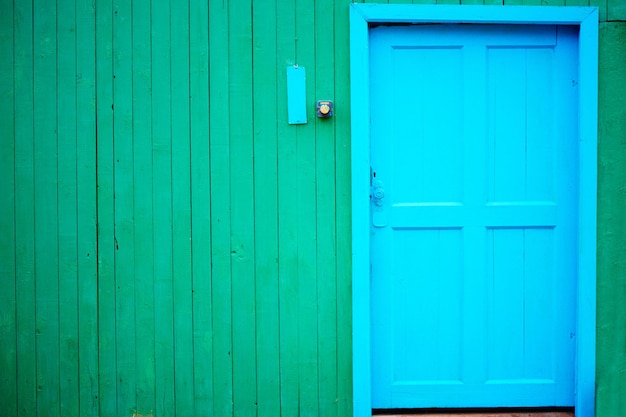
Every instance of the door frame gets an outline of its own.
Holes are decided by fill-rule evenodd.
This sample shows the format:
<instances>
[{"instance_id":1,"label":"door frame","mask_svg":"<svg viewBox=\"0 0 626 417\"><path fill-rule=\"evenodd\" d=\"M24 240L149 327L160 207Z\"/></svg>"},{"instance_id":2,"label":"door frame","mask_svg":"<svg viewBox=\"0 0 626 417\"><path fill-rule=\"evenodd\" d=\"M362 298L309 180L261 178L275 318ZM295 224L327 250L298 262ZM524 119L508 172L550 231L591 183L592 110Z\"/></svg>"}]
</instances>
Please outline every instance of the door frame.
<instances>
[{"instance_id":1,"label":"door frame","mask_svg":"<svg viewBox=\"0 0 626 417\"><path fill-rule=\"evenodd\" d=\"M371 416L370 287L370 218L369 214L370 168L369 23L445 23L574 25L579 27L578 51L579 73L579 140L578 229L579 249L577 295L575 386L575 414L580 417L594 417L595 411L596 248L597 152L598 9L594 7L504 6L413 5L350 4L350 78L351 100L351 174L352 196L352 280L353 416L358 417Z\"/></svg>"}]
</instances>

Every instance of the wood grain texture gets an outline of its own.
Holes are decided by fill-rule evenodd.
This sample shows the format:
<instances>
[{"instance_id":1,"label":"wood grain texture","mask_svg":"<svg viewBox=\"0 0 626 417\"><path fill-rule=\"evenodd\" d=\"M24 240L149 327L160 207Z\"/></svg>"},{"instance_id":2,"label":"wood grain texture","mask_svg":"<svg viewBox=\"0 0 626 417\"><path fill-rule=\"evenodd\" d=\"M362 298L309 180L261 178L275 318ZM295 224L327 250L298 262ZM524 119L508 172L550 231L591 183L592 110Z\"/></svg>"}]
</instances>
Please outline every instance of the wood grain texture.
<instances>
[{"instance_id":1,"label":"wood grain texture","mask_svg":"<svg viewBox=\"0 0 626 417\"><path fill-rule=\"evenodd\" d=\"M335 143L334 148L335 182L335 228L334 237L336 248L336 260L335 271L336 291L335 295L337 332L337 369L336 373L337 383L337 416L353 415L352 387L352 303L351 254L352 250L351 235L352 220L350 145L350 96L349 87L350 83L349 52L349 8L338 2L334 2L334 54L333 58L335 83L334 96L335 101L334 132Z\"/></svg>"},{"instance_id":2,"label":"wood grain texture","mask_svg":"<svg viewBox=\"0 0 626 417\"><path fill-rule=\"evenodd\" d=\"M17 305L16 290L17 286L16 265L16 233L15 229L16 211L15 197L16 175L15 163L16 139L15 133L14 36L13 5L9 4L0 16L0 44L5 56L0 62L0 91L0 97L6 104L0 114L0 192L3 196L0 210L0 278L0 335L0 366L4 371L0 378L0 404L4 404L8 415L17 415L17 405Z\"/></svg>"},{"instance_id":3,"label":"wood grain texture","mask_svg":"<svg viewBox=\"0 0 626 417\"><path fill-rule=\"evenodd\" d=\"M337 312L336 297L337 291L336 268L337 263L335 234L336 222L336 196L335 159L328 157L335 154L335 119L315 118L315 190L316 208L315 212L316 232L316 245L317 305L317 327L318 407L318 415L332 417L338 416L337 371ZM326 46L333 44L335 29L335 12L332 1L316 1L315 6L315 16L316 22L324 18L326 30L318 30L315 40L315 96L319 99L335 99L335 72L327 69L334 68L334 49Z\"/></svg>"},{"instance_id":4,"label":"wood grain texture","mask_svg":"<svg viewBox=\"0 0 626 417\"><path fill-rule=\"evenodd\" d=\"M35 289L35 198L34 181L35 175L34 130L34 69L33 65L34 55L33 3L20 2L15 5L13 20L14 24L15 65L14 74L15 98L15 138L21 138L15 142L15 235L21 237L16 241L15 256L16 300L19 300L16 307L16 359L18 371L16 377L17 405L18 412L35 416L37 400L36 391L37 377L35 336L36 332L35 315L36 302Z\"/></svg>"},{"instance_id":5,"label":"wood grain texture","mask_svg":"<svg viewBox=\"0 0 626 417\"><path fill-rule=\"evenodd\" d=\"M135 216L133 199L135 184L133 150L134 146L133 127L134 114L131 95L133 90L132 19L131 3L113 0L113 61L113 149L113 195L114 259L115 329L114 342L116 359L115 370L116 380L117 414L127 414L136 407L137 375L135 371L136 349L135 295L136 291L135 276L135 232L133 222Z\"/></svg>"},{"instance_id":6,"label":"wood grain texture","mask_svg":"<svg viewBox=\"0 0 626 417\"><path fill-rule=\"evenodd\" d=\"M172 249L173 267L172 271L173 301L174 367L174 394L175 400L174 415L184 417L191 417L195 415L194 406L193 329L192 280L191 178L191 137L190 108L190 17L189 2L178 2L171 10L170 22L172 27L171 72L172 81L171 85L172 153Z\"/></svg>"},{"instance_id":7,"label":"wood grain texture","mask_svg":"<svg viewBox=\"0 0 626 417\"><path fill-rule=\"evenodd\" d=\"M319 391L317 363L317 304L318 298L316 264L317 255L316 246L317 237L316 230L316 202L315 152L316 146L315 135L316 127L314 123L298 126L295 133L296 151L296 208L297 255L296 272L298 286L296 298L297 302L298 343L299 401L299 414L303 416L317 416L319 411L318 394ZM316 56L314 32L309 29L315 25L314 0L296 0L296 63L309 69L307 73L307 115L309 120L313 121L313 98L316 94L315 87L316 77L315 66Z\"/></svg>"},{"instance_id":8,"label":"wood grain texture","mask_svg":"<svg viewBox=\"0 0 626 417\"><path fill-rule=\"evenodd\" d=\"M152 25L149 0L135 0L132 4L132 26L138 29L133 31L132 44L132 85L134 97L133 103L132 152L125 158L132 158L135 186L133 192L134 222L134 268L135 302L134 323L136 331L135 338L135 366L136 402L133 407L136 412L145 415L154 414L156 409L156 358L155 299L154 286L155 274L154 231L153 174L153 104L151 95L153 82L151 41Z\"/></svg>"},{"instance_id":9,"label":"wood grain texture","mask_svg":"<svg viewBox=\"0 0 626 417\"><path fill-rule=\"evenodd\" d=\"M96 156L96 92L95 33L93 29L95 24L95 10L89 3L77 3L76 14L76 75L77 79L76 104L77 160L76 168L77 186L76 204L77 208L77 225L78 237L77 241L78 319L78 351L79 373L79 416L99 416L99 391L98 341L97 219Z\"/></svg>"},{"instance_id":10,"label":"wood grain texture","mask_svg":"<svg viewBox=\"0 0 626 417\"><path fill-rule=\"evenodd\" d=\"M566 0L565 5L568 6L589 6L589 0Z\"/></svg>"},{"instance_id":11,"label":"wood grain texture","mask_svg":"<svg viewBox=\"0 0 626 417\"><path fill-rule=\"evenodd\" d=\"M158 8L152 8L151 36L152 56L152 163L153 170L152 185L153 214L154 286L155 370L155 386L156 400L155 415L171 414L176 406L175 389L174 329L173 234L173 201L172 197L173 181L172 160L173 156L172 117L172 42L171 17L172 7L171 1L163 1Z\"/></svg>"},{"instance_id":12,"label":"wood grain texture","mask_svg":"<svg viewBox=\"0 0 626 417\"><path fill-rule=\"evenodd\" d=\"M286 66L298 63L294 38L296 37L296 8L294 0L281 2L281 7L277 8L277 88L277 171L278 244L279 316L280 393L280 409L286 415L299 415L299 355L298 290L298 274L297 269L298 259L297 188L297 166L296 162L297 152L296 134L302 126L291 126L287 124L286 81Z\"/></svg>"},{"instance_id":13,"label":"wood grain texture","mask_svg":"<svg viewBox=\"0 0 626 417\"><path fill-rule=\"evenodd\" d=\"M77 107L77 78L76 55L63 53L66 50L76 50L76 25L75 4L59 3L58 8L57 31L57 43L59 51L57 55L57 101L56 106L59 111L57 118L58 142L58 181L57 186L59 231L58 238L59 254L59 301L60 375L59 380L60 414L64 416L79 416L79 375L78 276L77 253L78 249L77 206L78 197L77 190L77 182L78 134L76 121Z\"/></svg>"},{"instance_id":14,"label":"wood grain texture","mask_svg":"<svg viewBox=\"0 0 626 417\"><path fill-rule=\"evenodd\" d=\"M626 243L621 237L626 229L626 222L622 214L626 198L626 193L622 185L626 180L626 173L623 169L626 159L624 140L626 136L626 119L624 114L626 93L626 85L623 80L626 61L626 47L623 41L626 37L626 23L615 23L600 24L599 124L599 159L598 174L599 178L598 197L599 213L598 236L598 269L597 292L598 299L597 366L597 397L596 404L597 416L607 416L619 414L626 408L626 396L618 394L626 391L626 379L623 371L626 367L626 330L620 317L624 317L626 309L622 300L626 283L626 263L620 255L626 248Z\"/></svg>"},{"instance_id":15,"label":"wood grain texture","mask_svg":"<svg viewBox=\"0 0 626 417\"><path fill-rule=\"evenodd\" d=\"M232 314L231 245L230 241L231 219L230 158L230 129L229 114L230 108L229 85L229 50L227 42L212 42L209 54L209 105L211 109L209 117L210 175L211 203L211 249L212 265L213 347L212 351L213 371L213 415L233 415L234 411L233 397ZM209 7L209 39L214 40L224 39L224 34L229 31L228 16L228 3L210 2Z\"/></svg>"},{"instance_id":16,"label":"wood grain texture","mask_svg":"<svg viewBox=\"0 0 626 417\"><path fill-rule=\"evenodd\" d=\"M255 266L256 343L257 359L256 366L257 380L256 393L258 400L258 417L271 417L280 414L280 385L279 324L278 246L278 187L277 136L278 126L276 53L277 55L277 15L278 1L253 1L252 13L253 41L253 82L254 170L254 228Z\"/></svg>"},{"instance_id":17,"label":"wood grain texture","mask_svg":"<svg viewBox=\"0 0 626 417\"><path fill-rule=\"evenodd\" d=\"M34 183L35 227L35 272L36 276L35 297L36 353L35 358L37 374L37 414L45 413L53 417L61 415L59 382L60 374L60 350L59 333L60 327L59 304L59 220L57 188L58 184L57 75L57 33L56 28L57 12L55 2L47 0L34 1L34 10L46 9L47 13L36 13L33 20L34 32L34 60L33 64L34 104L34 155L36 162Z\"/></svg>"},{"instance_id":18,"label":"wood grain texture","mask_svg":"<svg viewBox=\"0 0 626 417\"><path fill-rule=\"evenodd\" d=\"M230 241L232 295L232 311L233 403L237 405L234 410L234 416L255 416L257 407L256 386L249 381L257 381L256 369L256 332L262 329L256 329L255 285L254 206L254 171L252 77L252 9L250 0L230 1L228 23L231 34L229 38L229 84L230 176L230 196L231 218Z\"/></svg>"},{"instance_id":19,"label":"wood grain texture","mask_svg":"<svg viewBox=\"0 0 626 417\"><path fill-rule=\"evenodd\" d=\"M626 21L626 3L622 0L608 0L607 4L608 16L608 21Z\"/></svg>"},{"instance_id":20,"label":"wood grain texture","mask_svg":"<svg viewBox=\"0 0 626 417\"><path fill-rule=\"evenodd\" d=\"M115 236L114 211L115 207L114 196L114 132L113 121L114 117L113 66L113 10L111 1L103 1L96 4L96 117L97 123L96 138L97 166L96 170L97 198L97 222L98 226L97 247L98 275L98 325L99 393L99 413L110 415L117 415L117 379L116 370L117 358L115 341L116 325L115 256Z\"/></svg>"},{"instance_id":21,"label":"wood grain texture","mask_svg":"<svg viewBox=\"0 0 626 417\"><path fill-rule=\"evenodd\" d=\"M193 356L193 381L194 415L204 414L213 409L213 370L212 351L213 345L212 322L212 314L211 233L211 192L209 174L210 170L209 143L208 139L209 129L209 71L208 18L209 6L206 1L190 1L189 9L190 23L189 31L190 87L190 146L191 250L191 260Z\"/></svg>"}]
</instances>

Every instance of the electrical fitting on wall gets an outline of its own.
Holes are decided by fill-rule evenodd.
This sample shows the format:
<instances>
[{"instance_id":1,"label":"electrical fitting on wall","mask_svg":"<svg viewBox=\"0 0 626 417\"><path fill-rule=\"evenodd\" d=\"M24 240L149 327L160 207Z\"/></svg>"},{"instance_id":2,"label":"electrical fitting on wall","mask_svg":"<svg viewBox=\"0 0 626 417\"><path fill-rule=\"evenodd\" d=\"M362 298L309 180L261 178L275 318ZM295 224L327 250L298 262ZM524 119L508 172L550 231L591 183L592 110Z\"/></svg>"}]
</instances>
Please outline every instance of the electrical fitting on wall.
<instances>
[{"instance_id":1,"label":"electrical fitting on wall","mask_svg":"<svg viewBox=\"0 0 626 417\"><path fill-rule=\"evenodd\" d=\"M322 118L327 118L332 117L334 113L334 109L333 102L329 100L319 100L316 105L317 111L316 113L317 117Z\"/></svg>"}]
</instances>

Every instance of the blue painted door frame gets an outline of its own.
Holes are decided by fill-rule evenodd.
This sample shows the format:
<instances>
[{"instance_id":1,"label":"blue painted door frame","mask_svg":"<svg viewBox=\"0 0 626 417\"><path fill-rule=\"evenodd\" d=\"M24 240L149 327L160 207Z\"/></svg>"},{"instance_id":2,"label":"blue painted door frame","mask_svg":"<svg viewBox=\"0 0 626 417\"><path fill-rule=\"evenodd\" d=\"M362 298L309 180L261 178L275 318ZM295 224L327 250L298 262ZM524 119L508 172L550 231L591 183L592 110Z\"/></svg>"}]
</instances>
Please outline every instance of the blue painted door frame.
<instances>
[{"instance_id":1,"label":"blue painted door frame","mask_svg":"<svg viewBox=\"0 0 626 417\"><path fill-rule=\"evenodd\" d=\"M370 217L369 211L370 175L369 28L370 23L423 23L538 24L573 25L579 27L579 145L578 234L579 248L577 295L577 337L575 375L576 395L575 404L577 416L594 416L595 366L595 313L596 229L597 105L597 49L598 13L596 8L575 7L424 6L352 4L350 17L351 47L352 178L353 226L353 352L354 416L371 416L370 321L370 256L369 239Z\"/></svg>"}]
</instances>

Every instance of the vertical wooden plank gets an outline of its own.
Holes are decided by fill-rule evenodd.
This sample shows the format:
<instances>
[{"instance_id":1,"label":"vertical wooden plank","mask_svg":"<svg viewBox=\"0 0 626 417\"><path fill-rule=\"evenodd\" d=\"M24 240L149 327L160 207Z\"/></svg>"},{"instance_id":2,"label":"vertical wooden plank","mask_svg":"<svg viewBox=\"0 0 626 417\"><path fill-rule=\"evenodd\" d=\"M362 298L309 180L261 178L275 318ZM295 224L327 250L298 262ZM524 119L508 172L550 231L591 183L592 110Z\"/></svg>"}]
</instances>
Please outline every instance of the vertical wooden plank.
<instances>
[{"instance_id":1,"label":"vertical wooden plank","mask_svg":"<svg viewBox=\"0 0 626 417\"><path fill-rule=\"evenodd\" d=\"M541 4L539 5L546 6L564 6L565 4L565 0L541 0Z\"/></svg>"},{"instance_id":2,"label":"vertical wooden plank","mask_svg":"<svg viewBox=\"0 0 626 417\"><path fill-rule=\"evenodd\" d=\"M349 8L347 3L335 2L334 11L335 15L334 28L335 35L334 52L334 62L335 84L334 88L335 104L335 170L336 188L335 192L336 204L336 217L335 234L337 263L336 267L337 343L337 416L353 415L352 402L352 283L352 247L351 236L352 232L351 193L350 130L349 96L350 75L349 60L350 55L349 44Z\"/></svg>"},{"instance_id":3,"label":"vertical wooden plank","mask_svg":"<svg viewBox=\"0 0 626 417\"><path fill-rule=\"evenodd\" d=\"M607 0L607 9L608 13L607 20L612 21L626 21L626 3L622 0Z\"/></svg>"},{"instance_id":4,"label":"vertical wooden plank","mask_svg":"<svg viewBox=\"0 0 626 417\"><path fill-rule=\"evenodd\" d=\"M315 138L316 216L317 256L316 263L318 303L317 313L318 353L317 364L318 368L319 416L337 416L337 311L336 298L337 292L335 222L335 191L336 187L335 168L335 117L328 119L315 118ZM315 2L315 70L315 99L334 99L335 88L334 55L335 17L334 2L329 0Z\"/></svg>"},{"instance_id":5,"label":"vertical wooden plank","mask_svg":"<svg viewBox=\"0 0 626 417\"><path fill-rule=\"evenodd\" d=\"M173 221L172 206L172 161L171 84L171 1L160 2L158 7L152 7L152 72L153 76L152 91L152 101L153 169L154 253L155 350L156 378L156 415L171 414L175 407L175 365L174 361L173 296L172 225Z\"/></svg>"},{"instance_id":6,"label":"vertical wooden plank","mask_svg":"<svg viewBox=\"0 0 626 417\"><path fill-rule=\"evenodd\" d=\"M565 0L565 5L568 6L589 6L589 0Z\"/></svg>"},{"instance_id":7,"label":"vertical wooden plank","mask_svg":"<svg viewBox=\"0 0 626 417\"><path fill-rule=\"evenodd\" d=\"M107 415L118 415L117 401L115 327L116 312L115 269L114 187L113 141L114 137L113 122L114 105L113 88L113 7L112 0L96 2L96 84L97 156L97 198L98 250L98 318L99 340L99 390L100 412Z\"/></svg>"},{"instance_id":8,"label":"vertical wooden plank","mask_svg":"<svg viewBox=\"0 0 626 417\"><path fill-rule=\"evenodd\" d=\"M626 183L626 149L623 144L626 133L626 85L623 80L624 68L626 61L626 45L622 42L626 35L626 24L622 22L600 24L599 83L599 139L598 190L599 194L598 231L597 322L598 326L597 355L597 416L607 416L619 414L626 408L626 397L615 393L626 392L626 377L620 370L626 368L626 330L621 319L626 313L626 305L623 301L623 290L626 286L626 260L622 255L626 249L626 243L622 237L626 231L626 218L622 215L626 201L626 191L620 185Z\"/></svg>"},{"instance_id":9,"label":"vertical wooden plank","mask_svg":"<svg viewBox=\"0 0 626 417\"><path fill-rule=\"evenodd\" d=\"M297 136L296 170L293 174L297 180L297 204L298 260L297 264L298 288L299 364L299 399L301 416L317 416L319 391L317 361L317 309L318 299L316 267L317 259L315 168L315 122L300 126L296 132ZM307 74L307 109L310 119L314 121L313 104L316 96L315 85L316 78L315 65L316 60L315 33L310 29L315 27L314 0L296 0L296 55L299 65L310 68Z\"/></svg>"},{"instance_id":10,"label":"vertical wooden plank","mask_svg":"<svg viewBox=\"0 0 626 417\"><path fill-rule=\"evenodd\" d=\"M113 16L112 3L107 1L96 4L96 25L97 105L97 165L98 261L98 305L100 390L99 397L101 403L100 412L107 414L117 414L115 331L115 275L114 202L113 155L113 110L112 35L112 24Z\"/></svg>"},{"instance_id":11,"label":"vertical wooden plank","mask_svg":"<svg viewBox=\"0 0 626 417\"><path fill-rule=\"evenodd\" d=\"M76 2L76 34L77 118L76 122L77 138L77 187L78 273L79 376L79 416L99 416L98 385L98 303L97 270L96 191L96 113L95 78L96 74L95 59L95 10L92 4L85 2Z\"/></svg>"},{"instance_id":12,"label":"vertical wooden plank","mask_svg":"<svg viewBox=\"0 0 626 417\"><path fill-rule=\"evenodd\" d=\"M229 30L228 19L228 3L210 2L209 7L209 26L210 52L209 61L210 101L211 111L209 115L210 137L210 178L211 200L211 238L213 314L213 415L224 415L228 416L233 414L233 361L232 357L231 274L230 232L231 222L230 158L229 117L230 104L229 95L229 69L228 65L229 51L226 34Z\"/></svg>"},{"instance_id":13,"label":"vertical wooden plank","mask_svg":"<svg viewBox=\"0 0 626 417\"><path fill-rule=\"evenodd\" d=\"M34 2L34 109L35 201L35 224L36 318L37 413L55 416L60 416L59 380L60 374L59 318L58 205L57 186L58 182L57 159L57 110L56 49L57 39L56 22L57 14L55 1L39 0Z\"/></svg>"},{"instance_id":14,"label":"vertical wooden plank","mask_svg":"<svg viewBox=\"0 0 626 417\"><path fill-rule=\"evenodd\" d=\"M17 277L16 273L15 194L15 146L16 139L15 132L14 55L14 5L10 4L5 7L0 15L0 48L4 54L0 67L0 99L5 105L0 113L0 191L3 197L0 207L0 275L0 304L1 308L0 319L0 367L3 371L0 377L0 401L7 415L17 415L17 353L16 314L17 304L16 293Z\"/></svg>"},{"instance_id":15,"label":"vertical wooden plank","mask_svg":"<svg viewBox=\"0 0 626 417\"><path fill-rule=\"evenodd\" d=\"M232 319L233 343L233 399L235 416L256 416L256 405L255 292L255 274L253 262L255 258L254 235L254 220L253 147L252 72L252 20L250 0L230 1L229 20L229 76L230 140L231 236Z\"/></svg>"},{"instance_id":16,"label":"vertical wooden plank","mask_svg":"<svg viewBox=\"0 0 626 417\"><path fill-rule=\"evenodd\" d=\"M191 227L192 243L191 250L193 307L193 350L195 415L210 415L213 409L212 314L211 269L211 206L209 173L210 169L208 136L209 128L209 29L208 2L200 0L190 0L190 80L191 190Z\"/></svg>"},{"instance_id":17,"label":"vertical wooden plank","mask_svg":"<svg viewBox=\"0 0 626 417\"><path fill-rule=\"evenodd\" d=\"M484 4L483 0L461 0L461 4L464 5L482 5Z\"/></svg>"},{"instance_id":18,"label":"vertical wooden plank","mask_svg":"<svg viewBox=\"0 0 626 417\"><path fill-rule=\"evenodd\" d=\"M33 64L34 58L33 42L34 38L33 21L33 2L16 2L13 19L14 25L15 64L14 69L15 103L15 137L21 138L15 142L15 234L21 238L16 241L16 269L15 267L17 310L17 366L19 370L17 377L17 410L24 415L36 415L36 364L35 335L36 331L35 316L35 271L34 178L34 105Z\"/></svg>"},{"instance_id":19,"label":"vertical wooden plank","mask_svg":"<svg viewBox=\"0 0 626 417\"><path fill-rule=\"evenodd\" d=\"M175 371L175 416L194 416L193 397L193 349L192 324L191 236L191 187L190 154L191 150L190 137L190 82L189 78L190 68L189 41L190 32L189 21L189 1L182 1L172 8L171 17L171 34L172 38L171 61L172 81L171 85L172 105L172 194L173 216L173 272Z\"/></svg>"},{"instance_id":20,"label":"vertical wooden plank","mask_svg":"<svg viewBox=\"0 0 626 417\"><path fill-rule=\"evenodd\" d=\"M136 346L136 413L144 415L155 414L156 406L155 347L155 303L154 280L155 271L154 248L154 220L153 197L156 190L153 183L153 136L152 88L153 84L151 38L152 29L151 18L151 5L149 0L135 0L132 4L133 49L132 53L133 99L133 135L134 179L135 183L133 201L135 216L134 226L135 310Z\"/></svg>"},{"instance_id":21,"label":"vertical wooden plank","mask_svg":"<svg viewBox=\"0 0 626 417\"><path fill-rule=\"evenodd\" d=\"M277 27L277 1L256 0L253 5L253 49L254 167L255 223L254 227L255 237L256 317L257 379L258 417L272 417L280 414L279 338L278 258L278 193L277 184L278 178L277 163L277 71L281 71L283 66L276 63L277 47L276 37Z\"/></svg>"},{"instance_id":22,"label":"vertical wooden plank","mask_svg":"<svg viewBox=\"0 0 626 417\"><path fill-rule=\"evenodd\" d=\"M460 0L437 0L437 4L454 4L458 5L460 4Z\"/></svg>"},{"instance_id":23,"label":"vertical wooden plank","mask_svg":"<svg viewBox=\"0 0 626 417\"><path fill-rule=\"evenodd\" d=\"M133 196L134 187L133 134L132 127L133 123L132 42L132 11L130 3L118 0L113 0L113 156L114 160L113 177L114 197L115 293L115 309L116 313L115 330L117 411L118 415L131 415L136 408L135 338L135 311L134 228L133 221L134 217Z\"/></svg>"},{"instance_id":24,"label":"vertical wooden plank","mask_svg":"<svg viewBox=\"0 0 626 417\"><path fill-rule=\"evenodd\" d=\"M279 348L280 360L281 410L284 415L298 415L299 391L298 325L297 308L298 283L297 262L297 209L295 192L297 187L296 176L297 169L296 160L296 133L301 126L287 125L287 115L286 66L296 64L296 36L295 19L296 15L295 0L282 2L277 9L277 89L278 111L277 143L278 185L278 220L279 297L280 335Z\"/></svg>"},{"instance_id":25,"label":"vertical wooden plank","mask_svg":"<svg viewBox=\"0 0 626 417\"><path fill-rule=\"evenodd\" d=\"M60 377L59 381L61 416L79 416L78 323L78 287L77 264L78 239L77 220L77 131L76 120L77 106L76 37L75 4L68 2L60 2L58 6L57 33L58 52L57 57L57 78L58 92L57 96L58 120L58 211L59 233L58 237L59 257Z\"/></svg>"}]
</instances>

